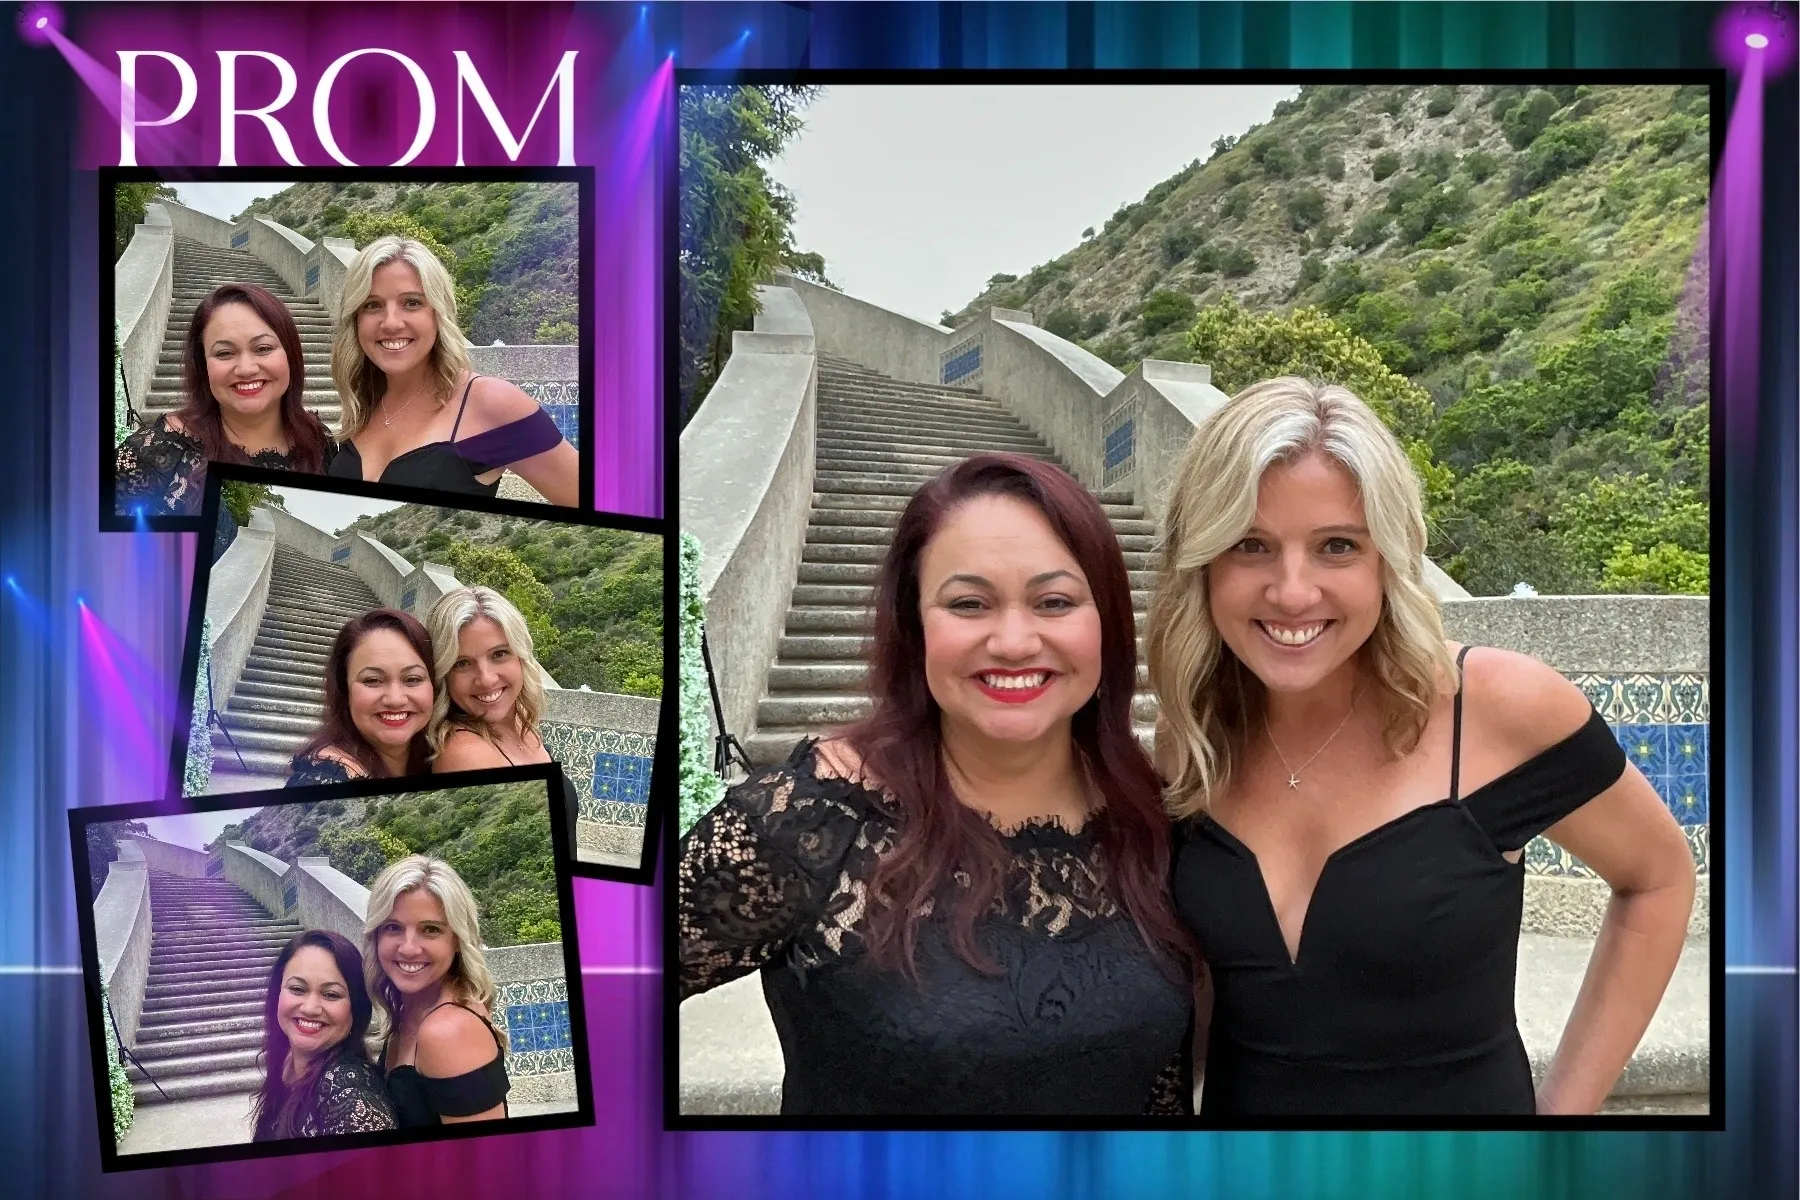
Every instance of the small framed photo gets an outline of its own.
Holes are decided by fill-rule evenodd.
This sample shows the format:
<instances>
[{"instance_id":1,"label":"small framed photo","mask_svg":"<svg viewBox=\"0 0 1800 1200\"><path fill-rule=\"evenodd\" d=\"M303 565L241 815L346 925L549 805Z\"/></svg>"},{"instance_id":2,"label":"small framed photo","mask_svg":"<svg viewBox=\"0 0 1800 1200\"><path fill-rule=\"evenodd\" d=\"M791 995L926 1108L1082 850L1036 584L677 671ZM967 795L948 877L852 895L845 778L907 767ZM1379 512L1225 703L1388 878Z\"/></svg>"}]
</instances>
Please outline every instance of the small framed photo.
<instances>
[{"instance_id":1,"label":"small framed photo","mask_svg":"<svg viewBox=\"0 0 1800 1200\"><path fill-rule=\"evenodd\" d=\"M593 1125L594 1109L570 872L556 765L77 809L69 817L103 1171L111 1171Z\"/></svg>"}]
</instances>

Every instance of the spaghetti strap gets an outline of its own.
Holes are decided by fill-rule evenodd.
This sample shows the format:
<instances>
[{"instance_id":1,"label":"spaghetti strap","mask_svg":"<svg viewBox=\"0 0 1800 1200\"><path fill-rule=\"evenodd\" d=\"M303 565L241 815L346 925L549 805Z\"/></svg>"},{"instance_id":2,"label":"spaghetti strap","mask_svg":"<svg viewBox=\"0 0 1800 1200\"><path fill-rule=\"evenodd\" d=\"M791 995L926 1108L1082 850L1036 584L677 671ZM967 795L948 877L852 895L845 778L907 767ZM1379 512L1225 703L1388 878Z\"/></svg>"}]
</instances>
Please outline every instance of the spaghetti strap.
<instances>
[{"instance_id":1,"label":"spaghetti strap","mask_svg":"<svg viewBox=\"0 0 1800 1200\"><path fill-rule=\"evenodd\" d=\"M457 432L460 427L460 422L466 410L467 401L474 381L482 376L472 375L465 387L457 415L448 439L452 444L455 440Z\"/></svg>"},{"instance_id":2,"label":"spaghetti strap","mask_svg":"<svg viewBox=\"0 0 1800 1200\"><path fill-rule=\"evenodd\" d=\"M1459 800L1459 779L1461 732L1463 710L1464 684L1463 673L1464 661L1471 646L1465 644L1458 653L1456 660L1458 671L1458 686L1453 702L1452 756L1450 771L1449 798L1453 804Z\"/></svg>"}]
</instances>

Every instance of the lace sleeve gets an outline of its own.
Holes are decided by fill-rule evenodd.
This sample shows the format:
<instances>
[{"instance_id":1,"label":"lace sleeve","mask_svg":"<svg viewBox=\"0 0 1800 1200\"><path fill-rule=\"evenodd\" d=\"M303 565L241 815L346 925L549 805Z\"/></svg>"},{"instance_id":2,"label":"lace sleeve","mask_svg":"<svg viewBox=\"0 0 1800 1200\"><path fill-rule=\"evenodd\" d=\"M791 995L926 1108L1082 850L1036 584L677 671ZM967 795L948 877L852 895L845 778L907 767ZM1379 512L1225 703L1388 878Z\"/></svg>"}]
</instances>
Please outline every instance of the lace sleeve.
<instances>
[{"instance_id":1,"label":"lace sleeve","mask_svg":"<svg viewBox=\"0 0 1800 1200\"><path fill-rule=\"evenodd\" d=\"M1162 1116L1190 1116L1194 1113L1193 1098L1193 1083L1188 1046L1184 1045L1159 1074L1153 1084L1151 1094L1145 1109L1145 1115Z\"/></svg>"},{"instance_id":2,"label":"lace sleeve","mask_svg":"<svg viewBox=\"0 0 1800 1200\"><path fill-rule=\"evenodd\" d=\"M341 762L321 756L295 755L290 764L290 772L284 787L300 787L349 781L351 777L347 769Z\"/></svg>"},{"instance_id":3,"label":"lace sleeve","mask_svg":"<svg viewBox=\"0 0 1800 1200\"><path fill-rule=\"evenodd\" d=\"M163 418L130 434L118 449L115 462L115 512L128 513L141 504L145 516L198 514L203 489L195 485L195 477L204 467L198 444L168 429Z\"/></svg>"},{"instance_id":4,"label":"lace sleeve","mask_svg":"<svg viewBox=\"0 0 1800 1200\"><path fill-rule=\"evenodd\" d=\"M847 854L860 833L862 820L841 786L821 785L804 763L805 746L787 764L766 771L731 790L680 842L678 871L679 994L682 999L745 975L776 957L808 923L823 913Z\"/></svg>"},{"instance_id":5,"label":"lace sleeve","mask_svg":"<svg viewBox=\"0 0 1800 1200\"><path fill-rule=\"evenodd\" d=\"M385 1090L375 1079L371 1070L341 1062L328 1071L320 1083L320 1129L324 1135L394 1129L398 1125Z\"/></svg>"}]
</instances>

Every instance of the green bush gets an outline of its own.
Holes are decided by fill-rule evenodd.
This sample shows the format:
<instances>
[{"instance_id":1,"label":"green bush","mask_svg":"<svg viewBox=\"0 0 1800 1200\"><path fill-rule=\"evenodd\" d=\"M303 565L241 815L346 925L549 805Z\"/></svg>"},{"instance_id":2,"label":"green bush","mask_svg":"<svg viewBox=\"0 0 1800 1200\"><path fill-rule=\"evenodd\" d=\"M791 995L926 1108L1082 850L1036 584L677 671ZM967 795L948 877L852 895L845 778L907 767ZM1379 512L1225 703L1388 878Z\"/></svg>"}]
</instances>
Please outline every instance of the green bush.
<instances>
[{"instance_id":1,"label":"green bush","mask_svg":"<svg viewBox=\"0 0 1800 1200\"><path fill-rule=\"evenodd\" d=\"M1065 339L1073 340L1078 336L1081 328L1081 314L1071 307L1062 307L1053 311L1044 319L1042 327L1048 332Z\"/></svg>"},{"instance_id":2,"label":"green bush","mask_svg":"<svg viewBox=\"0 0 1800 1200\"><path fill-rule=\"evenodd\" d=\"M1224 251L1220 268L1227 278L1240 278L1253 273L1259 265L1252 253L1246 246L1234 245Z\"/></svg>"},{"instance_id":3,"label":"green bush","mask_svg":"<svg viewBox=\"0 0 1800 1200\"><path fill-rule=\"evenodd\" d=\"M1541 89L1534 89L1515 105L1506 110L1501 119L1502 134L1515 150L1524 150L1534 142L1547 127L1551 118L1562 106L1551 92Z\"/></svg>"},{"instance_id":4,"label":"green bush","mask_svg":"<svg viewBox=\"0 0 1800 1200\"><path fill-rule=\"evenodd\" d=\"M1324 168L1327 179L1335 182L1343 179L1345 171L1345 165L1342 156L1337 154L1332 154L1325 161Z\"/></svg>"},{"instance_id":5,"label":"green bush","mask_svg":"<svg viewBox=\"0 0 1800 1200\"><path fill-rule=\"evenodd\" d=\"M1360 217L1352 228L1347 238L1348 244L1359 250L1369 250L1387 238L1390 222L1388 214L1380 210L1373 210Z\"/></svg>"},{"instance_id":6,"label":"green bush","mask_svg":"<svg viewBox=\"0 0 1800 1200\"><path fill-rule=\"evenodd\" d=\"M1174 326L1186 325L1194 319L1197 309L1194 300L1184 293L1167 290L1160 290L1153 293L1144 305L1141 316L1141 325L1145 335L1152 336Z\"/></svg>"},{"instance_id":7,"label":"green bush","mask_svg":"<svg viewBox=\"0 0 1800 1200\"><path fill-rule=\"evenodd\" d=\"M1453 87L1441 87L1433 90L1428 99L1426 107L1426 117L1435 119L1447 115L1454 110L1457 102L1457 93Z\"/></svg>"},{"instance_id":8,"label":"green bush","mask_svg":"<svg viewBox=\"0 0 1800 1200\"><path fill-rule=\"evenodd\" d=\"M1405 94L1400 88L1390 89L1380 102L1380 110L1388 116L1397 116L1403 111L1405 100Z\"/></svg>"},{"instance_id":9,"label":"green bush","mask_svg":"<svg viewBox=\"0 0 1800 1200\"><path fill-rule=\"evenodd\" d=\"M1319 224L1323 219L1325 211L1325 197L1319 190L1308 187L1297 189L1288 196L1286 207L1292 229L1299 231L1307 230Z\"/></svg>"},{"instance_id":10,"label":"green bush","mask_svg":"<svg viewBox=\"0 0 1800 1200\"><path fill-rule=\"evenodd\" d=\"M1224 217L1230 219L1241 219L1248 214L1253 197L1250 188L1246 185L1239 185L1226 193L1221 210Z\"/></svg>"},{"instance_id":11,"label":"green bush","mask_svg":"<svg viewBox=\"0 0 1800 1200\"><path fill-rule=\"evenodd\" d=\"M1088 314L1083 323L1080 336L1084 339L1091 339L1103 331L1112 323L1112 312L1104 310L1097 310Z\"/></svg>"},{"instance_id":12,"label":"green bush","mask_svg":"<svg viewBox=\"0 0 1800 1200\"><path fill-rule=\"evenodd\" d=\"M1171 267L1188 258L1201 243L1202 239L1199 230L1192 227L1180 227L1165 234L1161 241L1162 258L1165 265Z\"/></svg>"},{"instance_id":13,"label":"green bush","mask_svg":"<svg viewBox=\"0 0 1800 1200\"><path fill-rule=\"evenodd\" d=\"M1415 285L1422 296L1440 295L1453 289L1461 279L1461 272L1448 259L1438 257L1423 260L1414 267Z\"/></svg>"},{"instance_id":14,"label":"green bush","mask_svg":"<svg viewBox=\"0 0 1800 1200\"><path fill-rule=\"evenodd\" d=\"M1328 270L1321 258L1315 254L1306 256L1301 262L1296 284L1296 290L1304 290L1323 280L1326 276Z\"/></svg>"},{"instance_id":15,"label":"green bush","mask_svg":"<svg viewBox=\"0 0 1800 1200\"><path fill-rule=\"evenodd\" d=\"M538 326L533 335L533 345L574 345L579 343L579 330L575 323L567 320L544 322Z\"/></svg>"},{"instance_id":16,"label":"green bush","mask_svg":"<svg viewBox=\"0 0 1800 1200\"><path fill-rule=\"evenodd\" d=\"M1552 125L1531 144L1525 155L1525 180L1528 186L1535 189L1555 180L1563 175L1586 166L1593 161L1606 141L1606 132L1599 123L1591 120Z\"/></svg>"},{"instance_id":17,"label":"green bush","mask_svg":"<svg viewBox=\"0 0 1800 1200\"><path fill-rule=\"evenodd\" d=\"M1384 181L1398 171L1402 161L1400 155L1393 151L1385 151L1374 158L1371 168L1373 180L1377 182Z\"/></svg>"},{"instance_id":18,"label":"green bush","mask_svg":"<svg viewBox=\"0 0 1800 1200\"><path fill-rule=\"evenodd\" d=\"M1498 160L1490 153L1484 150L1477 149L1471 151L1464 157L1462 164L1473 181L1477 183L1484 182L1493 175L1498 166Z\"/></svg>"},{"instance_id":19,"label":"green bush","mask_svg":"<svg viewBox=\"0 0 1800 1200\"><path fill-rule=\"evenodd\" d=\"M1285 179L1291 178L1299 168L1299 160L1285 142L1275 142L1269 146L1261 162L1267 174L1272 178Z\"/></svg>"},{"instance_id":20,"label":"green bush","mask_svg":"<svg viewBox=\"0 0 1800 1200\"><path fill-rule=\"evenodd\" d=\"M1337 240L1343 236L1344 229L1333 221L1324 221L1312 232L1313 244L1316 249L1322 250L1329 249Z\"/></svg>"}]
</instances>

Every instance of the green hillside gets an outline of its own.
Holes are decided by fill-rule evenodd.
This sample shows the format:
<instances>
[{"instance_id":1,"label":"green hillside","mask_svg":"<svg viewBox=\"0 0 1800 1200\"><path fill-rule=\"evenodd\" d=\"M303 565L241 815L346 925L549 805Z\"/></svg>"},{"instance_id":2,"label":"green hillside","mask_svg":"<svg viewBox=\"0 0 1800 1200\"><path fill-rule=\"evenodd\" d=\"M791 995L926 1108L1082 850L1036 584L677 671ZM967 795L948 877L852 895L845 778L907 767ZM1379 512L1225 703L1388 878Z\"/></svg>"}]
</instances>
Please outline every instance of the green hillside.
<instances>
[{"instance_id":1,"label":"green hillside","mask_svg":"<svg viewBox=\"0 0 1800 1200\"><path fill-rule=\"evenodd\" d=\"M1701 237L1708 198L1709 117L1705 86L1426 87L1315 85L1277 106L1270 121L1227 139L1083 236L1079 245L1020 276L998 274L945 324L991 306L1030 309L1039 324L1127 370L1144 357L1212 362L1215 384L1231 393L1264 374L1320 361L1305 337L1359 337L1422 392L1399 428L1427 468L1434 555L1472 592L1494 595L1526 581L1541 592L1706 591L1708 456L1706 266Z\"/></svg>"},{"instance_id":2,"label":"green hillside","mask_svg":"<svg viewBox=\"0 0 1800 1200\"><path fill-rule=\"evenodd\" d=\"M578 262L580 254L578 192L576 183L540 182L399 183L322 181L295 185L253 203L233 220L254 214L265 216L314 240L326 236L351 238L359 247L388 232L414 236L432 246L455 276L462 329L475 344L572 344L579 338Z\"/></svg>"},{"instance_id":3,"label":"green hillside","mask_svg":"<svg viewBox=\"0 0 1800 1200\"><path fill-rule=\"evenodd\" d=\"M238 825L226 825L208 850L236 840L290 863L301 855L324 855L335 868L367 887L384 867L414 852L446 860L472 889L481 911L481 933L486 946L501 946L561 939L546 788L541 782L524 782L264 807Z\"/></svg>"},{"instance_id":4,"label":"green hillside","mask_svg":"<svg viewBox=\"0 0 1800 1200\"><path fill-rule=\"evenodd\" d=\"M490 585L508 596L525 616L542 664L563 687L660 697L662 673L662 543L656 535L444 508L408 505L356 521L340 533L357 530L377 539L413 563L428 559L451 567L463 583Z\"/></svg>"}]
</instances>

